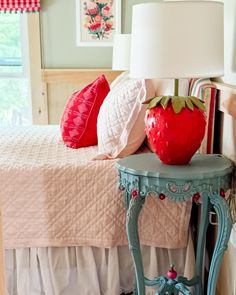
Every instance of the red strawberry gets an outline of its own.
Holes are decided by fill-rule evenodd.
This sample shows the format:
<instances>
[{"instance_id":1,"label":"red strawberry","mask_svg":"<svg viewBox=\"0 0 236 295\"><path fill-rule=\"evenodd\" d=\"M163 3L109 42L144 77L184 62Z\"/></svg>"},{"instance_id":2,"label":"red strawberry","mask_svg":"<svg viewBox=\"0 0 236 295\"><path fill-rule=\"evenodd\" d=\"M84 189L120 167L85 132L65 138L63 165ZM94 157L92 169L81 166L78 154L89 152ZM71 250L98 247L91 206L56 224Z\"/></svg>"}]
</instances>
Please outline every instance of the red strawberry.
<instances>
[{"instance_id":1,"label":"red strawberry","mask_svg":"<svg viewBox=\"0 0 236 295\"><path fill-rule=\"evenodd\" d=\"M206 118L202 101L194 97L165 96L163 97L155 97L149 104L145 119L145 130L149 141L154 151L159 157L164 164L173 164L180 165L188 163L201 144L205 132Z\"/></svg>"}]
</instances>

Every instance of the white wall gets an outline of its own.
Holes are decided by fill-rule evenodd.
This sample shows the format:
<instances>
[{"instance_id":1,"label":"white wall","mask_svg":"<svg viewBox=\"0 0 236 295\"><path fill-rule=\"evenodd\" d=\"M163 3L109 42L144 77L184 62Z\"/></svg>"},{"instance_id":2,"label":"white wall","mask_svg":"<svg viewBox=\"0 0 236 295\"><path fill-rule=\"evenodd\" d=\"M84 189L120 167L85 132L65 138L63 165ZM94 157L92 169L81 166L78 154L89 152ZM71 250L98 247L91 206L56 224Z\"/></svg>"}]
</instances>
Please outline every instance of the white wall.
<instances>
[{"instance_id":1,"label":"white wall","mask_svg":"<svg viewBox=\"0 0 236 295\"><path fill-rule=\"evenodd\" d=\"M225 63L225 75L223 78L224 82L229 84L236 85L236 0L225 0L224 2L225 18L224 16L225 30Z\"/></svg>"}]
</instances>

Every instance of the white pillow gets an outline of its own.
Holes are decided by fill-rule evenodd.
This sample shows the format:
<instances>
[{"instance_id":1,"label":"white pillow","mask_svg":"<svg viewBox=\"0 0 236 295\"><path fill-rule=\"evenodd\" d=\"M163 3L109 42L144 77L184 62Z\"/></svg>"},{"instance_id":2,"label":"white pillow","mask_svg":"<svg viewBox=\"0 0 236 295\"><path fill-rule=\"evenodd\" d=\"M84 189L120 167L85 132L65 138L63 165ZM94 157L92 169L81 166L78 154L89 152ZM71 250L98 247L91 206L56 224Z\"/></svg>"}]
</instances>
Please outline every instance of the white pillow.
<instances>
[{"instance_id":1,"label":"white pillow","mask_svg":"<svg viewBox=\"0 0 236 295\"><path fill-rule=\"evenodd\" d=\"M145 80L130 79L126 76L114 86L112 88L105 99L100 109L97 121L98 149L98 155L95 159L102 159L122 157L132 154L137 150L145 139L144 122L144 118L146 109L146 105L141 104L146 100L147 91L146 90ZM152 94L154 97L154 89Z\"/></svg>"},{"instance_id":2,"label":"white pillow","mask_svg":"<svg viewBox=\"0 0 236 295\"><path fill-rule=\"evenodd\" d=\"M115 80L112 81L110 85L110 89L114 88L115 87L124 81L128 80L129 78L129 71L125 71L123 72L118 76L117 76Z\"/></svg>"}]
</instances>

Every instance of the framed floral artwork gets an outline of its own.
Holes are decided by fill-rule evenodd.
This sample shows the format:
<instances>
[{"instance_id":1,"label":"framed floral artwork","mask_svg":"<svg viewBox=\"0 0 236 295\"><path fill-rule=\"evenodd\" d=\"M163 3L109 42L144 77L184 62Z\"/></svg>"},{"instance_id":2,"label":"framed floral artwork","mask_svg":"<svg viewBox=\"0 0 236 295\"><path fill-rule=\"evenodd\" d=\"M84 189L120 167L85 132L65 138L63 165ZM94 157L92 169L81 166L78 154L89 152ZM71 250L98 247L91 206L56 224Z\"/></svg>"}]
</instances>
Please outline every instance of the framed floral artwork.
<instances>
[{"instance_id":1,"label":"framed floral artwork","mask_svg":"<svg viewBox=\"0 0 236 295\"><path fill-rule=\"evenodd\" d=\"M121 23L121 0L76 0L76 18L77 24L76 32L77 46L113 46L113 37L115 33L120 33Z\"/></svg>"}]
</instances>

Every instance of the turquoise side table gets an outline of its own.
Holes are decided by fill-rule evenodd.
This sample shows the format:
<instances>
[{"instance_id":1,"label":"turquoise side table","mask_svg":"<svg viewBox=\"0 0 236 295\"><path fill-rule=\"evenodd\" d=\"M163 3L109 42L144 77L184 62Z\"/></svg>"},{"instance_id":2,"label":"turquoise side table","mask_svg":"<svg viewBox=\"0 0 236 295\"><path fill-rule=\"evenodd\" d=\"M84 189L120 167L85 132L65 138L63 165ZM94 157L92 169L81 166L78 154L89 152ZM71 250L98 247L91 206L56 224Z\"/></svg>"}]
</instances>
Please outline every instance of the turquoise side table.
<instances>
[{"instance_id":1,"label":"turquoise side table","mask_svg":"<svg viewBox=\"0 0 236 295\"><path fill-rule=\"evenodd\" d=\"M145 285L150 286L158 285L155 295L176 295L178 294L191 295L188 286L195 286L195 294L199 295L203 295L202 278L203 255L207 228L209 223L209 215L213 206L218 218L218 234L210 267L207 289L207 295L215 295L216 283L224 251L226 250L232 226L232 223L228 206L225 199L225 193L231 186L231 180L233 167L230 161L220 155L195 155L189 164L181 166L169 165L163 165L154 153L132 155L118 161L116 165L119 172L119 187L124 193L126 212L126 230L128 238L129 248L131 252L135 269L136 283L135 295L145 295ZM168 278L163 276L149 280L144 277L142 260L138 232L138 218L145 200L149 193L153 193L162 200L164 201L165 197L173 201L184 201L191 198L201 204L201 221L199 227L196 256L195 276L189 280L181 275L177 278Z\"/></svg>"}]
</instances>

